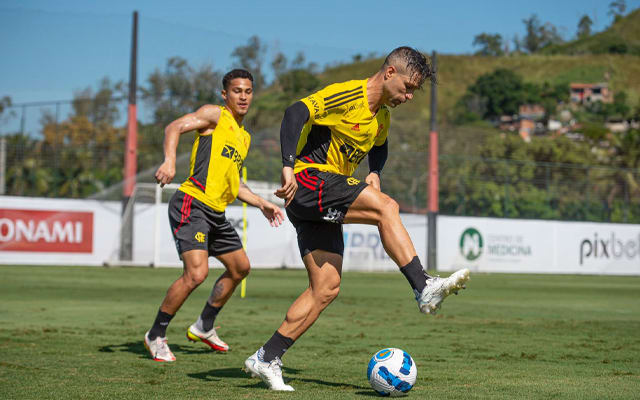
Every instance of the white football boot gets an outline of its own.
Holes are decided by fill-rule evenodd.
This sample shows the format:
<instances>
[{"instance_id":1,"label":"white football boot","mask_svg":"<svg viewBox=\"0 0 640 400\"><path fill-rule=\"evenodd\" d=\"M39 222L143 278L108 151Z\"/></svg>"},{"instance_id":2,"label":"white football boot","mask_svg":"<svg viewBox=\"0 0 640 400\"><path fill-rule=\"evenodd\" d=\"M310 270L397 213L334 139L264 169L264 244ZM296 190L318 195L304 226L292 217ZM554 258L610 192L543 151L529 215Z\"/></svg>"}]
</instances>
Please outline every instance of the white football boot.
<instances>
[{"instance_id":1,"label":"white football boot","mask_svg":"<svg viewBox=\"0 0 640 400\"><path fill-rule=\"evenodd\" d=\"M153 340L150 340L148 336L149 332L147 332L144 337L144 343L145 347L149 352L154 361L165 362L172 362L176 360L167 343L166 337L157 337Z\"/></svg>"},{"instance_id":2,"label":"white football boot","mask_svg":"<svg viewBox=\"0 0 640 400\"><path fill-rule=\"evenodd\" d=\"M261 357L264 352L261 348L246 360L244 371L251 374L252 377L260 377L266 385L272 390L279 391L294 391L294 388L284 383L282 375L282 361L277 357L273 360L269 362L262 361Z\"/></svg>"},{"instance_id":3,"label":"white football boot","mask_svg":"<svg viewBox=\"0 0 640 400\"><path fill-rule=\"evenodd\" d=\"M446 278L434 277L427 280L427 285L421 292L416 294L416 298L419 308L422 313L435 315L441 304L446 297L452 293L457 294L458 291L465 288L465 284L469 279L470 269L463 269L457 271L448 277Z\"/></svg>"},{"instance_id":4,"label":"white football boot","mask_svg":"<svg viewBox=\"0 0 640 400\"><path fill-rule=\"evenodd\" d=\"M186 335L188 340L194 342L200 341L206 344L214 350L221 352L226 352L229 350L229 346L223 341L219 338L214 327L212 329L206 332L202 330L202 321L200 316L197 321L188 328Z\"/></svg>"}]
</instances>

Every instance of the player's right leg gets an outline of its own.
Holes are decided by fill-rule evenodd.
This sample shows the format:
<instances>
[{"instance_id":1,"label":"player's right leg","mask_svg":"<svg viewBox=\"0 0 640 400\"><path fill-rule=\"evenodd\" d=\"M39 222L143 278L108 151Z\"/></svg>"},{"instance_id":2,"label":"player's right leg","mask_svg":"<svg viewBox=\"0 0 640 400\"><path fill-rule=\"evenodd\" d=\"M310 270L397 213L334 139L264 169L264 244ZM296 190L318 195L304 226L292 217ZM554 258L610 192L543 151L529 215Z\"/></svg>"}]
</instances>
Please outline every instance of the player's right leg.
<instances>
[{"instance_id":1,"label":"player's right leg","mask_svg":"<svg viewBox=\"0 0 640 400\"><path fill-rule=\"evenodd\" d=\"M169 217L170 223L178 251L183 261L183 273L169 288L164 298L152 327L144 336L144 345L149 351L153 359L157 361L175 361L175 357L167 345L166 330L172 318L182 305L191 292L205 280L208 274L208 251L206 241L202 239L208 234L208 227L202 217L198 201L178 190L172 198L169 204Z\"/></svg>"},{"instance_id":2,"label":"player's right leg","mask_svg":"<svg viewBox=\"0 0 640 400\"><path fill-rule=\"evenodd\" d=\"M282 363L281 358L289 347L312 326L322 311L338 296L341 279L342 256L332 252L316 249L304 256L303 260L308 273L309 281L309 287L296 299L287 312L285 320L271 338L257 351L245 361L245 370L255 377L260 377L271 390L291 391L295 389L284 383L281 369Z\"/></svg>"},{"instance_id":3,"label":"player's right leg","mask_svg":"<svg viewBox=\"0 0 640 400\"><path fill-rule=\"evenodd\" d=\"M391 197L371 187L366 187L351 204L344 218L344 223L357 223L377 225L383 246L388 255L393 259L409 282L414 292L420 311L426 314L435 314L440 307L443 300L452 293L456 294L461 289L465 288L465 284L469 278L469 269L458 270L448 278L432 277L426 274L418 258L412 242L401 220L398 205Z\"/></svg>"},{"instance_id":4,"label":"player's right leg","mask_svg":"<svg viewBox=\"0 0 640 400\"><path fill-rule=\"evenodd\" d=\"M196 288L206 279L208 272L208 252L205 250L190 250L182 254L183 262L183 273L169 288L161 305L153 325L149 331L145 334L144 341L145 346L154 360L168 362L175 361L175 357L169 348L167 342L166 331L170 321L192 291Z\"/></svg>"}]
</instances>

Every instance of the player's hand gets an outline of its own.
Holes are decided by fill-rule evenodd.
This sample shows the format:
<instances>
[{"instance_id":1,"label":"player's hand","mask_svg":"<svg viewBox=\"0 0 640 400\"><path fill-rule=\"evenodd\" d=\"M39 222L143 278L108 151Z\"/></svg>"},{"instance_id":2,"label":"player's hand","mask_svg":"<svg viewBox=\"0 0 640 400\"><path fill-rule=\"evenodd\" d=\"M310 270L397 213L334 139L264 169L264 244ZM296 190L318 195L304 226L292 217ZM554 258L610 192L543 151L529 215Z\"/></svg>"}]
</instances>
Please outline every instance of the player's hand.
<instances>
[{"instance_id":1,"label":"player's hand","mask_svg":"<svg viewBox=\"0 0 640 400\"><path fill-rule=\"evenodd\" d=\"M287 207L293 199L297 190L298 186L293 172L293 168L289 167L283 167L282 172L281 178L281 182L282 186L273 193L280 198L285 200L285 207Z\"/></svg>"},{"instance_id":2,"label":"player's hand","mask_svg":"<svg viewBox=\"0 0 640 400\"><path fill-rule=\"evenodd\" d=\"M269 222L272 227L278 227L283 223L284 219L284 214L280 208L276 205L268 201L264 201L263 205L260 208L262 212Z\"/></svg>"},{"instance_id":3,"label":"player's hand","mask_svg":"<svg viewBox=\"0 0 640 400\"><path fill-rule=\"evenodd\" d=\"M381 188L380 177L378 174L371 172L365 179L365 183L366 183L371 186L375 189L379 191L380 191Z\"/></svg>"},{"instance_id":4,"label":"player's hand","mask_svg":"<svg viewBox=\"0 0 640 400\"><path fill-rule=\"evenodd\" d=\"M156 181L162 187L166 184L171 183L171 182L175 176L175 162L169 160L165 160L158 169L155 174Z\"/></svg>"}]
</instances>

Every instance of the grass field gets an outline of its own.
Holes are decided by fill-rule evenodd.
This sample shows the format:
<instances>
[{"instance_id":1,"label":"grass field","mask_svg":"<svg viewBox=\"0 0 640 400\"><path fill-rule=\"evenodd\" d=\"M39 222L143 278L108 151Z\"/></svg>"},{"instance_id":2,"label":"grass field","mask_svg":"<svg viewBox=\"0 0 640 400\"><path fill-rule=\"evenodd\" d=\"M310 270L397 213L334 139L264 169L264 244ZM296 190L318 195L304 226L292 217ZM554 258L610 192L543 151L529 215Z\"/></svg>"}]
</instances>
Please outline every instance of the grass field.
<instances>
[{"instance_id":1,"label":"grass field","mask_svg":"<svg viewBox=\"0 0 640 400\"><path fill-rule=\"evenodd\" d=\"M181 272L176 269L155 269L55 267L0 267L0 399L258 399L361 399L377 397L366 382L366 364L373 353L383 347L400 347L411 353L418 367L418 380L408 398L422 399L499 398L509 399L522 398L625 399L638 398L640 391L640 277L618 277L474 274L466 292L447 299L439 316L430 318L419 313L404 277L398 273L344 273L341 295L284 357L284 376L297 391L293 393L270 393L259 380L248 378L241 370L244 359L256 350L276 329L293 299L306 286L306 274L299 270L254 270L248 281L248 298L234 296L218 317L219 335L233 347L228 354L211 353L205 345L186 342L185 329L197 317L219 270L214 270L204 285L192 294L170 325L167 338L178 360L172 364L150 361L141 341L169 284Z\"/></svg>"}]
</instances>

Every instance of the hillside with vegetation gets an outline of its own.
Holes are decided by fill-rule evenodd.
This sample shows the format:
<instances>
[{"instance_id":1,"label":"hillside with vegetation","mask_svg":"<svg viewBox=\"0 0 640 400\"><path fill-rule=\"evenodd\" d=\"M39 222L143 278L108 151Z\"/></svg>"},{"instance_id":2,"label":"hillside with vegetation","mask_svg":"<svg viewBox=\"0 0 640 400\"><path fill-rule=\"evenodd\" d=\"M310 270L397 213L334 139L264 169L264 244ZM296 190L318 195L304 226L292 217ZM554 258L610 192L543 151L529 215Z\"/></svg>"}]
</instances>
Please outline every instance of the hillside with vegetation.
<instances>
[{"instance_id":1,"label":"hillside with vegetation","mask_svg":"<svg viewBox=\"0 0 640 400\"><path fill-rule=\"evenodd\" d=\"M499 68L509 69L523 77L524 81L541 85L547 82L552 85L575 82L586 83L608 82L613 92L626 91L631 104L637 104L640 99L640 56L610 54L602 55L517 55L496 57L490 56L437 54L438 70L438 120L453 123L455 105L461 99L468 87L474 83L481 75L489 73ZM345 65L330 69L319 75L319 87L329 83L343 80L364 78L374 73L380 66L384 59L373 59L363 62ZM422 91L418 92L413 101L393 110L393 119L419 119L426 122L430 114L430 94L429 87L425 87Z\"/></svg>"},{"instance_id":2,"label":"hillside with vegetation","mask_svg":"<svg viewBox=\"0 0 640 400\"><path fill-rule=\"evenodd\" d=\"M566 43L551 46L541 51L550 54L567 54L571 55L586 54L610 54L614 53L621 54L640 55L640 8L624 16L615 19L612 25L604 31L583 37Z\"/></svg>"},{"instance_id":3,"label":"hillside with vegetation","mask_svg":"<svg viewBox=\"0 0 640 400\"><path fill-rule=\"evenodd\" d=\"M640 132L637 127L621 132L610 132L605 124L611 117L640 121L640 55L616 52L598 53L569 50L583 41L618 35L632 48L638 36L638 10L618 18L608 30L560 45L550 42L535 52L514 51L510 53L481 51L474 55L437 54L438 126L440 141L440 210L445 214L631 222L640 222ZM60 122L54 114L43 112L41 134L7 135L7 190L8 194L56 197L83 197L106 193L119 197L117 183L122 181L122 158L125 129L120 124L126 107L112 98L126 98L126 85L104 79L97 87L79 91L69 116ZM354 62L327 67L320 72L317 66L306 62L302 52L291 61L279 52L270 64L275 76L271 82L265 83L264 44L255 36L233 52L238 66L249 70L256 76L256 98L244 123L253 135L251 152L246 164L250 180L279 181L280 167L279 124L286 106L329 83L369 77L381 66L384 58L354 56ZM208 67L192 68L185 59L174 57L143 81L141 101L151 119L139 123L139 181L153 182L153 171L162 159L162 129L172 120L206 103L220 103L220 72ZM410 102L392 110L389 158L383 174L383 189L399 201L404 211L423 212L426 204L427 161L430 112L430 88L426 85ZM526 142L515 132L499 130L496 121L500 110L516 115L519 105L537 101L546 109L543 124L568 112L575 131L570 135L542 131ZM613 104L569 105L569 83L606 83L613 92ZM183 135L180 148L177 182L186 178L192 135ZM0 116L11 107L10 98L0 100ZM356 175L363 177L367 172L366 158ZM495 107L493 96L511 102ZM536 22L534 15L524 22Z\"/></svg>"}]
</instances>

